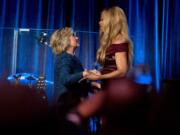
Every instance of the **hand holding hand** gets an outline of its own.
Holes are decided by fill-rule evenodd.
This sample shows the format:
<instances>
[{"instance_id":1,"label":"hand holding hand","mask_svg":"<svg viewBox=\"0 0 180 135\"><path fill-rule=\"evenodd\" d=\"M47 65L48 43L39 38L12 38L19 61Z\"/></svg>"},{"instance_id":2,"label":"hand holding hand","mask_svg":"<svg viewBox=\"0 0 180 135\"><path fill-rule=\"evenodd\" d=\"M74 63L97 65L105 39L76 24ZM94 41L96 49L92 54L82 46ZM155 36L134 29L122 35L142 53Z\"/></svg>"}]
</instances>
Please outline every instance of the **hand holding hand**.
<instances>
[{"instance_id":1,"label":"hand holding hand","mask_svg":"<svg viewBox=\"0 0 180 135\"><path fill-rule=\"evenodd\" d=\"M83 78L89 75L90 73L86 68L83 72Z\"/></svg>"},{"instance_id":2,"label":"hand holding hand","mask_svg":"<svg viewBox=\"0 0 180 135\"><path fill-rule=\"evenodd\" d=\"M101 75L101 71L100 73L99 71L95 69L93 70L89 70L89 72L94 74L97 75Z\"/></svg>"},{"instance_id":3,"label":"hand holding hand","mask_svg":"<svg viewBox=\"0 0 180 135\"><path fill-rule=\"evenodd\" d=\"M80 82L86 79L89 80L100 80L101 73L99 71L95 70L87 70L83 71L83 78L78 81Z\"/></svg>"},{"instance_id":4,"label":"hand holding hand","mask_svg":"<svg viewBox=\"0 0 180 135\"><path fill-rule=\"evenodd\" d=\"M99 80L101 79L101 75L100 74L96 74L91 72L90 74L85 77L85 79L94 81Z\"/></svg>"}]
</instances>

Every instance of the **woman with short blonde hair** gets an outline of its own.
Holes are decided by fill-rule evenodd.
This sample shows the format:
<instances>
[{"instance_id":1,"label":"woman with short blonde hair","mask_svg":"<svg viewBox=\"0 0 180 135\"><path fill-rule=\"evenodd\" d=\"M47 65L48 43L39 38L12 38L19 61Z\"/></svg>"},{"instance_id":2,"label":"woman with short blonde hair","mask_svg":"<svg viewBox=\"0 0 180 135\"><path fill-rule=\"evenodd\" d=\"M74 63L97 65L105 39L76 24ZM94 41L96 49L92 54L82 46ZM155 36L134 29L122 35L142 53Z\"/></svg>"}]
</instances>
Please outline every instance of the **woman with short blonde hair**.
<instances>
[{"instance_id":1,"label":"woman with short blonde hair","mask_svg":"<svg viewBox=\"0 0 180 135\"><path fill-rule=\"evenodd\" d=\"M61 29L59 29L55 31L52 35L50 40L50 44L52 48L54 53L57 54L61 53L67 49L70 43L69 38L73 33L72 29L68 27L66 27L60 30Z\"/></svg>"},{"instance_id":2,"label":"woman with short blonde hair","mask_svg":"<svg viewBox=\"0 0 180 135\"><path fill-rule=\"evenodd\" d=\"M59 122L59 132L63 132L64 121L66 113L67 113L79 103L80 103L81 99L87 96L88 92L90 89L91 84L85 80L80 82L78 81L87 75L88 74L86 70L85 71L80 61L75 55L75 51L78 46L79 46L78 39L78 38L70 27L66 27L61 29L57 30L53 33L52 34L50 41L51 46L54 54L55 54L54 73L54 92L57 114Z\"/></svg>"}]
</instances>

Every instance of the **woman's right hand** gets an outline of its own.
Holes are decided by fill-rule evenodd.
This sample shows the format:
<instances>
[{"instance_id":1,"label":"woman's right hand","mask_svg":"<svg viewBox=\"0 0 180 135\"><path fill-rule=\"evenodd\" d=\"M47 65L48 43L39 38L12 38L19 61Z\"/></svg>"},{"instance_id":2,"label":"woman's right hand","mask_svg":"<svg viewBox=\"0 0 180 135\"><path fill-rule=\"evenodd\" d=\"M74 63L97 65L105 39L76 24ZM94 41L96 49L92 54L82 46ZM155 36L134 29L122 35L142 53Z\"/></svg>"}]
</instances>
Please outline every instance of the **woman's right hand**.
<instances>
[{"instance_id":1,"label":"woman's right hand","mask_svg":"<svg viewBox=\"0 0 180 135\"><path fill-rule=\"evenodd\" d=\"M101 89L101 84L97 82L92 81L91 83L92 89L93 92L96 93L100 91Z\"/></svg>"},{"instance_id":2,"label":"woman's right hand","mask_svg":"<svg viewBox=\"0 0 180 135\"><path fill-rule=\"evenodd\" d=\"M101 89L101 84L93 81L94 82L91 82L92 87L97 87L95 88Z\"/></svg>"}]
</instances>

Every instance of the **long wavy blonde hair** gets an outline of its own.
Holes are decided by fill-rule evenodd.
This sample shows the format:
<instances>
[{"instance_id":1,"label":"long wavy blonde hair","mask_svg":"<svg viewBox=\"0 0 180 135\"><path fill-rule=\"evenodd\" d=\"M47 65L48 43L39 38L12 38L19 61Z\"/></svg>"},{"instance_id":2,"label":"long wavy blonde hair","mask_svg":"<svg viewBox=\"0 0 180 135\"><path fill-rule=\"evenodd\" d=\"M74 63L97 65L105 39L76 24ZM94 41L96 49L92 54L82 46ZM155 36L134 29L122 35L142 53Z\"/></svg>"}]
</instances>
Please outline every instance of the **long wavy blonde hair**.
<instances>
[{"instance_id":1,"label":"long wavy blonde hair","mask_svg":"<svg viewBox=\"0 0 180 135\"><path fill-rule=\"evenodd\" d=\"M53 33L51 36L50 40L50 44L53 50L54 54L59 54L61 53L67 49L70 43L70 36L71 36L73 32L71 28L70 27L67 27L63 28L59 30L57 30L54 32Z\"/></svg>"},{"instance_id":2,"label":"long wavy blonde hair","mask_svg":"<svg viewBox=\"0 0 180 135\"><path fill-rule=\"evenodd\" d=\"M100 35L99 33L100 39L100 46L97 52L97 61L101 64L103 65L105 60L106 51L107 49L111 44L113 39L116 39L119 34L123 40L128 43L128 64L130 68L132 61L132 54L133 56L132 49L132 43L128 33L128 26L126 16L123 10L120 8L116 6L109 9L103 10L101 14L101 17L104 23L108 25L103 26L103 29L100 29Z\"/></svg>"}]
</instances>

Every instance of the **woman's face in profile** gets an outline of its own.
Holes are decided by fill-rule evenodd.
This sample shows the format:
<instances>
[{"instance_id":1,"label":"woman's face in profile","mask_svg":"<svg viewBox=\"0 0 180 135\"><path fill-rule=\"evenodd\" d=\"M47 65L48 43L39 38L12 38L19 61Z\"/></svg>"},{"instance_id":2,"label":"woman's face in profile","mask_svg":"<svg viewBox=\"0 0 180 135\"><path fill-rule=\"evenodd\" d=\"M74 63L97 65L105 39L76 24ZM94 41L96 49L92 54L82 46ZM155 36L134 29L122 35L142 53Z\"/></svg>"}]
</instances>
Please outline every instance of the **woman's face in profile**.
<instances>
[{"instance_id":1,"label":"woman's face in profile","mask_svg":"<svg viewBox=\"0 0 180 135\"><path fill-rule=\"evenodd\" d=\"M101 18L99 22L99 27L102 32L103 30L103 18Z\"/></svg>"},{"instance_id":2,"label":"woman's face in profile","mask_svg":"<svg viewBox=\"0 0 180 135\"><path fill-rule=\"evenodd\" d=\"M107 13L103 13L101 16L101 18L99 22L99 27L101 31L104 31L107 26L108 26L109 22L109 17Z\"/></svg>"},{"instance_id":3,"label":"woman's face in profile","mask_svg":"<svg viewBox=\"0 0 180 135\"><path fill-rule=\"evenodd\" d=\"M74 47L78 47L78 38L75 33L71 33L73 34L70 36L70 45Z\"/></svg>"}]
</instances>

